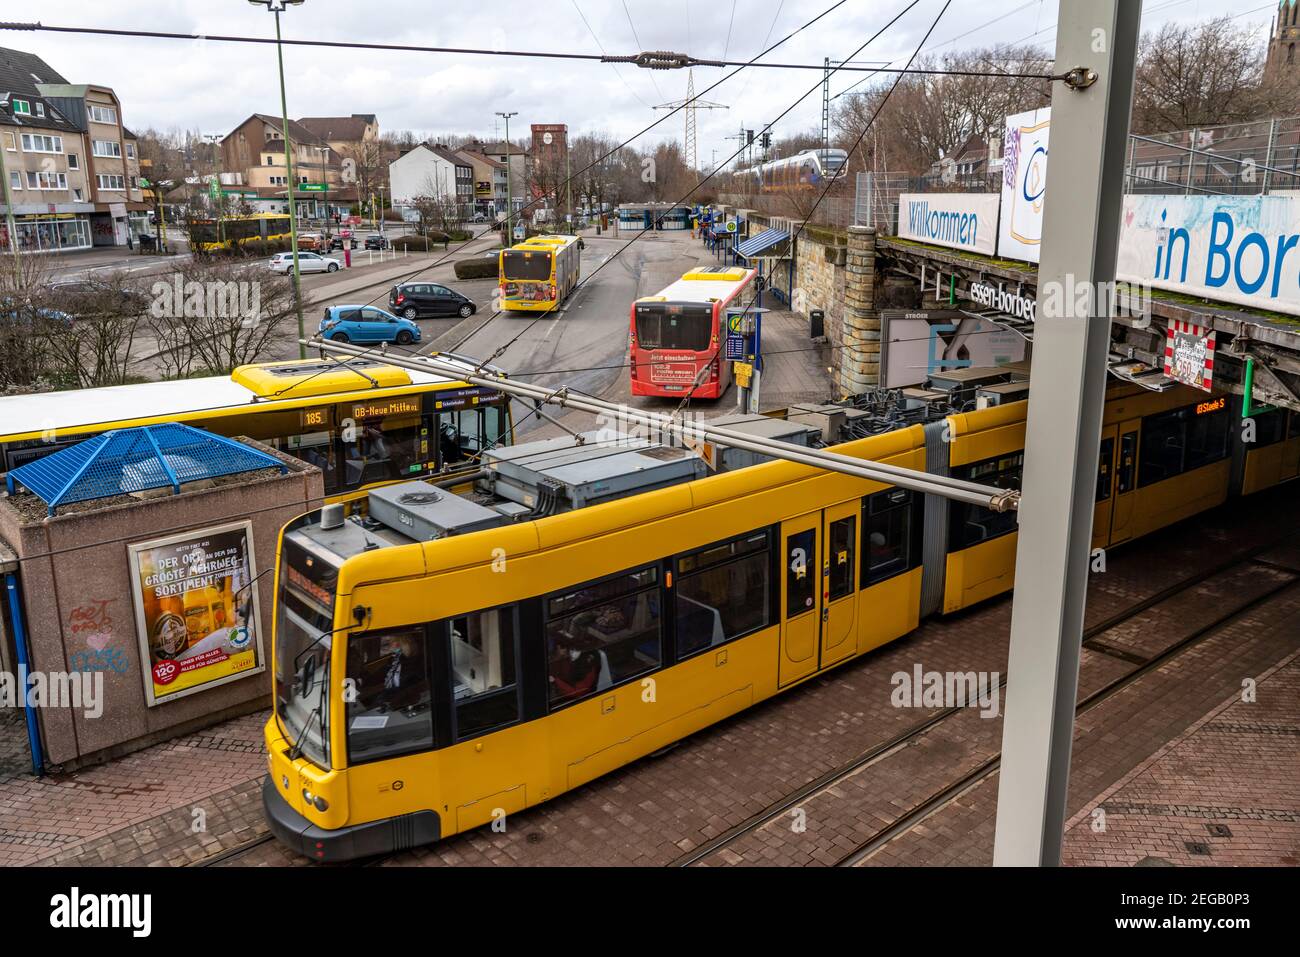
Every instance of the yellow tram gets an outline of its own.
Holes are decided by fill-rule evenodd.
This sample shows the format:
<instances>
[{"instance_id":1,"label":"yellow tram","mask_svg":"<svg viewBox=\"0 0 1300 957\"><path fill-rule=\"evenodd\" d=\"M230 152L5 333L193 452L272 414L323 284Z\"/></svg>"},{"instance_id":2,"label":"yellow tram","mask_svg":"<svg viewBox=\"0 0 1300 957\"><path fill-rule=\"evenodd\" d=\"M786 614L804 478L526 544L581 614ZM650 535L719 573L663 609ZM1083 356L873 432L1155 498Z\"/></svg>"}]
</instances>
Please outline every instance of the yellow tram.
<instances>
[{"instance_id":1,"label":"yellow tram","mask_svg":"<svg viewBox=\"0 0 1300 957\"><path fill-rule=\"evenodd\" d=\"M229 437L248 436L320 467L328 501L353 497L372 485L472 468L474 458L483 447L510 441L509 408L502 393L433 374L407 371L374 358L354 358L343 362L332 359L269 362L240 366L229 375L0 397L0 472L10 469L109 430L176 421ZM445 353L444 358L463 367L468 375L476 364Z\"/></svg>"},{"instance_id":2,"label":"yellow tram","mask_svg":"<svg viewBox=\"0 0 1300 957\"><path fill-rule=\"evenodd\" d=\"M338 507L304 515L283 529L278 557L274 713L265 728L269 767L263 799L273 832L295 850L317 860L350 859L429 842L511 815L563 793L912 631L925 615L953 612L1007 591L1012 583L1017 534L1014 516L778 460L704 473L700 458L683 450L592 432L580 448L564 437L481 457L480 482L468 496L413 483L371 493L363 516ZM1109 391L1098 471L1095 543L1121 543L1218 504L1231 494L1297 475L1300 415L1281 413L1276 442L1248 449L1235 439L1233 406L1180 386L1161 394L1117 383ZM942 416L850 441L825 440L846 455L1008 487L1020 485L1026 402Z\"/></svg>"}]
</instances>

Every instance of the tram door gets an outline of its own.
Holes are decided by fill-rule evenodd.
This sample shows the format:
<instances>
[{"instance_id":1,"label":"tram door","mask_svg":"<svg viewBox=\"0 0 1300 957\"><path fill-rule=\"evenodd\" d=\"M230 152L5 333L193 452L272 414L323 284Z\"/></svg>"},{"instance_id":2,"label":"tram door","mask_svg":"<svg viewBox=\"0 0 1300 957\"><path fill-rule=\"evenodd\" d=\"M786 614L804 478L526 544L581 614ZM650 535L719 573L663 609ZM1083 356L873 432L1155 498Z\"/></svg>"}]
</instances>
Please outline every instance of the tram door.
<instances>
[{"instance_id":1,"label":"tram door","mask_svg":"<svg viewBox=\"0 0 1300 957\"><path fill-rule=\"evenodd\" d=\"M860 503L856 500L783 522L781 530L784 560L781 595L782 619L778 685L785 686L851 655L856 647L856 592Z\"/></svg>"},{"instance_id":2,"label":"tram door","mask_svg":"<svg viewBox=\"0 0 1300 957\"><path fill-rule=\"evenodd\" d=\"M1092 539L1093 547L1101 547L1126 541L1133 536L1135 497L1137 474L1140 419L1133 419L1119 424L1104 427L1100 446L1093 534Z\"/></svg>"}]
</instances>

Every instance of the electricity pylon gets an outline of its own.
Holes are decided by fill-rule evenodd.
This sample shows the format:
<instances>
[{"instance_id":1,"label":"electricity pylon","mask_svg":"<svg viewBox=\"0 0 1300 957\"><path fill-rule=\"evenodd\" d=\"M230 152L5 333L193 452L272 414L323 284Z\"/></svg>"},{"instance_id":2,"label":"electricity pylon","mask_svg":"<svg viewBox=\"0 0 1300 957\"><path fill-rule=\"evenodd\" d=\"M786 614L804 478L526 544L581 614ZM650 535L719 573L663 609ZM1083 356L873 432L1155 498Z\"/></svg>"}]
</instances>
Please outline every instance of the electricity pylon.
<instances>
[{"instance_id":1,"label":"electricity pylon","mask_svg":"<svg viewBox=\"0 0 1300 957\"><path fill-rule=\"evenodd\" d=\"M684 106L685 120L684 151L686 160L692 171L698 171L696 125L695 110L700 109L728 109L730 106L710 101L696 99L694 90L693 71L688 69L687 95L685 99L658 105L654 109L676 109Z\"/></svg>"}]
</instances>

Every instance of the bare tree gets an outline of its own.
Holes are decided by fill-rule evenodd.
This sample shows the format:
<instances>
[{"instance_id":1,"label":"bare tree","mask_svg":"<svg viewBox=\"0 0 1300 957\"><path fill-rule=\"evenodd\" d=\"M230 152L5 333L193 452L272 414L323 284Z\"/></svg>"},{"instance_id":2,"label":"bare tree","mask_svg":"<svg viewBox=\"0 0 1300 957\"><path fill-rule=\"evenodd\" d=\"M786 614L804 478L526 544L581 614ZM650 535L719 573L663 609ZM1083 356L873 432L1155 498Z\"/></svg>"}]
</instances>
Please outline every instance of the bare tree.
<instances>
[{"instance_id":1,"label":"bare tree","mask_svg":"<svg viewBox=\"0 0 1300 957\"><path fill-rule=\"evenodd\" d=\"M1162 132L1246 121L1294 111L1298 94L1294 80L1264 81L1265 52L1254 30L1234 24L1230 15L1188 26L1169 22L1157 32L1145 34L1140 42L1131 128L1138 133Z\"/></svg>"},{"instance_id":2,"label":"bare tree","mask_svg":"<svg viewBox=\"0 0 1300 957\"><path fill-rule=\"evenodd\" d=\"M914 74L902 77L895 86L892 78L847 96L836 114L837 146L850 149L862 135L862 146L849 158L849 169L884 169L922 173L936 161L959 150L973 136L987 136L990 131L1001 132L1005 116L1048 104L1048 82L1014 77ZM1034 47L997 46L983 50L964 51L939 58L924 57L917 60L917 68L1006 74L1044 72L1051 59Z\"/></svg>"},{"instance_id":3,"label":"bare tree","mask_svg":"<svg viewBox=\"0 0 1300 957\"><path fill-rule=\"evenodd\" d=\"M132 348L148 307L148 299L134 285L129 273L115 271L99 276L93 282L79 283L69 289L60 289L57 294L59 311L70 316L71 321L49 323L47 327L48 349L52 369L59 382L69 387L84 388L124 384L137 377L131 373Z\"/></svg>"},{"instance_id":4,"label":"bare tree","mask_svg":"<svg viewBox=\"0 0 1300 957\"><path fill-rule=\"evenodd\" d=\"M61 323L62 318L49 302L47 258L37 255L21 255L17 257L10 253L2 253L0 257L0 391L37 391L57 385L54 381L55 367L49 347L50 328Z\"/></svg>"},{"instance_id":5,"label":"bare tree","mask_svg":"<svg viewBox=\"0 0 1300 957\"><path fill-rule=\"evenodd\" d=\"M217 259L183 261L174 273L159 277L152 286L147 325L159 348L154 361L165 377L185 377L195 374L226 374L267 354L287 333L295 317L291 281L286 277L261 274L254 280L238 263Z\"/></svg>"}]
</instances>

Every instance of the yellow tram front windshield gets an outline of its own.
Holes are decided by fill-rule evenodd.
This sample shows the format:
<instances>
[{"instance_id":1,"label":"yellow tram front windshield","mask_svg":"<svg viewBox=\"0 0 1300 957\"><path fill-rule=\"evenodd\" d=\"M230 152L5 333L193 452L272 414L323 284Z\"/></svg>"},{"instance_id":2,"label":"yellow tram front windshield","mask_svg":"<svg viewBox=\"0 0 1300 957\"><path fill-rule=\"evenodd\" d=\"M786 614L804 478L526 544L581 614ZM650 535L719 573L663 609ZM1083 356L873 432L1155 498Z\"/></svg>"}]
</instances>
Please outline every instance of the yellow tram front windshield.
<instances>
[{"instance_id":1,"label":"yellow tram front windshield","mask_svg":"<svg viewBox=\"0 0 1300 957\"><path fill-rule=\"evenodd\" d=\"M324 552L311 549L287 534L282 540L275 638L275 709L286 738L296 743L303 756L322 768L329 768L329 664L332 645L333 609L339 568Z\"/></svg>"}]
</instances>

